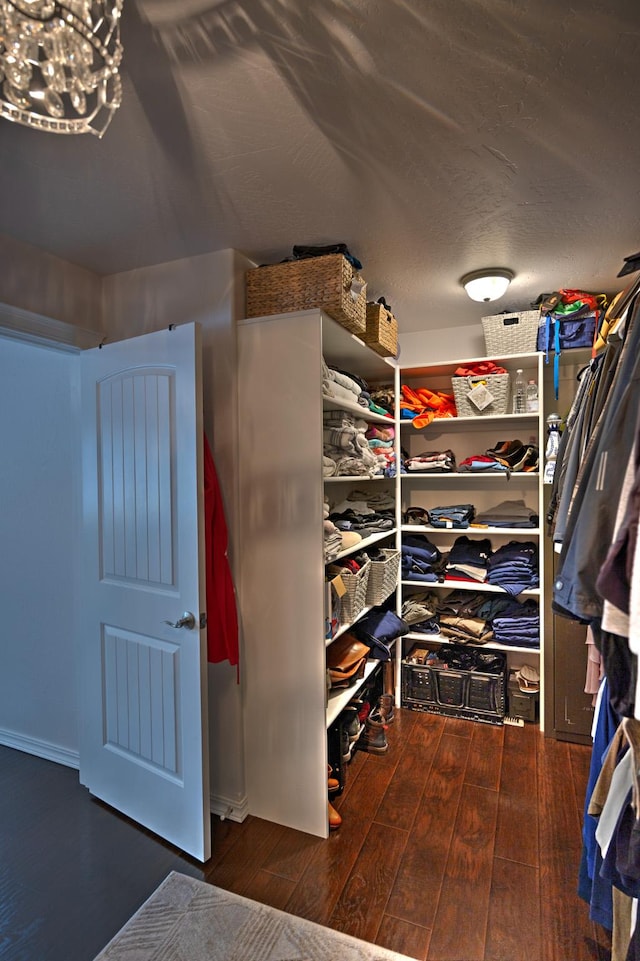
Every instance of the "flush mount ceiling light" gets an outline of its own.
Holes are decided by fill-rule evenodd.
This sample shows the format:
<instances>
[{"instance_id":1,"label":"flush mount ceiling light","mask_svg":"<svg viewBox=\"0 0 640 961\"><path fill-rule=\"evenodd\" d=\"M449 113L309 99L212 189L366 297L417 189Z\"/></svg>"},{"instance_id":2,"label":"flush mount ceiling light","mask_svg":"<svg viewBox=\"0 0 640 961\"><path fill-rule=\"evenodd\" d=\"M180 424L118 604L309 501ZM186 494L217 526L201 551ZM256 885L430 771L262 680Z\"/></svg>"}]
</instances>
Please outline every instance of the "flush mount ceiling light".
<instances>
[{"instance_id":1,"label":"flush mount ceiling light","mask_svg":"<svg viewBox=\"0 0 640 961\"><path fill-rule=\"evenodd\" d=\"M101 138L121 102L122 88L118 70L122 57L119 28L123 0L0 0L0 116L33 128L64 134L92 133Z\"/></svg>"},{"instance_id":2,"label":"flush mount ceiling light","mask_svg":"<svg viewBox=\"0 0 640 961\"><path fill-rule=\"evenodd\" d=\"M486 302L495 300L503 296L515 275L511 270L500 268L488 268L470 272L462 277L460 282L472 300L480 302Z\"/></svg>"}]
</instances>

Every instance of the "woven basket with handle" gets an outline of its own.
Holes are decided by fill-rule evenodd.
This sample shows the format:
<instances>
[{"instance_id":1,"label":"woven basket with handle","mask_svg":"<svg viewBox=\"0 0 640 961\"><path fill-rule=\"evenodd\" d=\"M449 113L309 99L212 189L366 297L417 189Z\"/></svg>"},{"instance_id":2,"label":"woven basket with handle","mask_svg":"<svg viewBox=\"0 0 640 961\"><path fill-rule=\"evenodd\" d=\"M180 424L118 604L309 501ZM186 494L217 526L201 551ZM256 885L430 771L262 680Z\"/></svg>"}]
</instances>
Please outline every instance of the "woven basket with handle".
<instances>
[{"instance_id":1,"label":"woven basket with handle","mask_svg":"<svg viewBox=\"0 0 640 961\"><path fill-rule=\"evenodd\" d=\"M255 268L246 272L246 317L255 317L320 308L351 332L362 337L366 330L366 284L347 258L340 253L308 258Z\"/></svg>"}]
</instances>

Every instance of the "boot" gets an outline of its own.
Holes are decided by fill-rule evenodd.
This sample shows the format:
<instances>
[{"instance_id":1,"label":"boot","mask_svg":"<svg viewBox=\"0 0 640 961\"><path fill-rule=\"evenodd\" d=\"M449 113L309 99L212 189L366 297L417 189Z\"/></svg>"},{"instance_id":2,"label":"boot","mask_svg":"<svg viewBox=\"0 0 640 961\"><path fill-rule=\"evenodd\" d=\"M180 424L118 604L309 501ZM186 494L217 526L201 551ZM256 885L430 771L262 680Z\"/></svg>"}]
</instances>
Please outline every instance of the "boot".
<instances>
[{"instance_id":1,"label":"boot","mask_svg":"<svg viewBox=\"0 0 640 961\"><path fill-rule=\"evenodd\" d=\"M378 701L377 709L381 716L385 724L389 724L393 722L394 718L394 698L392 694L382 694Z\"/></svg>"},{"instance_id":2,"label":"boot","mask_svg":"<svg viewBox=\"0 0 640 961\"><path fill-rule=\"evenodd\" d=\"M380 755L386 753L388 749L388 744L386 738L386 733L387 725L384 721L381 712L376 708L368 717L365 722L365 729L357 744L358 748L369 753Z\"/></svg>"}]
</instances>

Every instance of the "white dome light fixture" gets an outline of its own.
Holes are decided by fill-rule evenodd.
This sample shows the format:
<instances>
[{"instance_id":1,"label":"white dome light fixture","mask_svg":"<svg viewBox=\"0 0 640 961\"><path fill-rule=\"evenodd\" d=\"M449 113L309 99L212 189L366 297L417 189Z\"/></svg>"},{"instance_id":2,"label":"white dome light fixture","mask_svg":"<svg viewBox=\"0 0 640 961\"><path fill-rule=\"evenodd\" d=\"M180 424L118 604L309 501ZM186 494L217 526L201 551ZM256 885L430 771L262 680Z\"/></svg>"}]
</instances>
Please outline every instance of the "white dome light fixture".
<instances>
[{"instance_id":1,"label":"white dome light fixture","mask_svg":"<svg viewBox=\"0 0 640 961\"><path fill-rule=\"evenodd\" d=\"M461 278L460 282L471 299L478 302L487 302L496 300L503 296L515 275L511 270L500 268L486 268L467 273Z\"/></svg>"}]
</instances>

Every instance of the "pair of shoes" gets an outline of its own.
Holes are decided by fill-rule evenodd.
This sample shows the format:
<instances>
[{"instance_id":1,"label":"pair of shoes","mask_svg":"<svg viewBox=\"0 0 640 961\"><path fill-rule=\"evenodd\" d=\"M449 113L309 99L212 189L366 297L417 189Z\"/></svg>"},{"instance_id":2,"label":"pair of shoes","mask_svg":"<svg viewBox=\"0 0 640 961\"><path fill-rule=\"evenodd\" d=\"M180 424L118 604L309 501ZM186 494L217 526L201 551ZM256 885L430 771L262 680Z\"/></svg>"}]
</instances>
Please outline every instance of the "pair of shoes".
<instances>
[{"instance_id":1,"label":"pair of shoes","mask_svg":"<svg viewBox=\"0 0 640 961\"><path fill-rule=\"evenodd\" d=\"M389 724L393 722L395 716L394 711L394 698L392 694L385 693L379 696L377 708L384 721L384 723Z\"/></svg>"},{"instance_id":2,"label":"pair of shoes","mask_svg":"<svg viewBox=\"0 0 640 961\"><path fill-rule=\"evenodd\" d=\"M504 457L512 454L523 446L521 439L513 439L515 440L502 441L498 441L494 447L485 451L486 456Z\"/></svg>"},{"instance_id":3,"label":"pair of shoes","mask_svg":"<svg viewBox=\"0 0 640 961\"><path fill-rule=\"evenodd\" d=\"M387 752L388 748L388 743L386 737L386 733L387 725L384 720L381 712L376 707L368 717L365 722L365 729L357 744L358 749L374 754L383 754Z\"/></svg>"},{"instance_id":4,"label":"pair of shoes","mask_svg":"<svg viewBox=\"0 0 640 961\"><path fill-rule=\"evenodd\" d=\"M328 815L329 829L334 830L338 829L342 823L342 819L340 815L330 802L328 802Z\"/></svg>"},{"instance_id":5,"label":"pair of shoes","mask_svg":"<svg viewBox=\"0 0 640 961\"><path fill-rule=\"evenodd\" d=\"M539 674L536 668L524 663L515 675L520 691L526 693L534 693L539 691Z\"/></svg>"},{"instance_id":6,"label":"pair of shoes","mask_svg":"<svg viewBox=\"0 0 640 961\"><path fill-rule=\"evenodd\" d=\"M517 462L512 465L512 469L514 472L533 471L538 468L538 461L539 459L537 446L527 446L522 457Z\"/></svg>"},{"instance_id":7,"label":"pair of shoes","mask_svg":"<svg viewBox=\"0 0 640 961\"><path fill-rule=\"evenodd\" d=\"M331 765L329 763L328 768L328 790L330 793L339 790L340 784L338 779L333 776L333 770Z\"/></svg>"}]
</instances>

